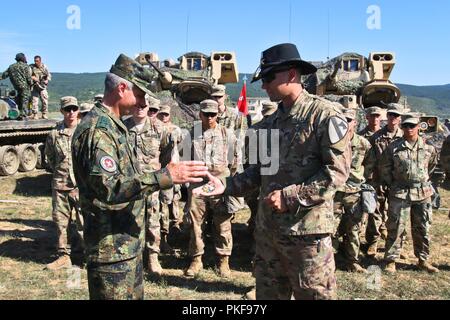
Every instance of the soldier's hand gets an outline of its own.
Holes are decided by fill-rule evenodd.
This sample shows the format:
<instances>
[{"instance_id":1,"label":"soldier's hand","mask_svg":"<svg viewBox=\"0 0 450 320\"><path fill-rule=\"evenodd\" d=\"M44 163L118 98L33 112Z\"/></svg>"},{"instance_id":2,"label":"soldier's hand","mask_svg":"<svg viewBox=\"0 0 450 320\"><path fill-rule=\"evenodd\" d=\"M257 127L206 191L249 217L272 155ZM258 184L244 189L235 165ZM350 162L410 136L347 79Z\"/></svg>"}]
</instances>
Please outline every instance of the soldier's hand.
<instances>
[{"instance_id":1,"label":"soldier's hand","mask_svg":"<svg viewBox=\"0 0 450 320\"><path fill-rule=\"evenodd\" d=\"M166 167L170 174L172 178L173 184L194 183L198 183L203 181L202 177L206 177L208 173L208 169L204 162L198 161L186 161L184 162L177 162L179 163L170 162Z\"/></svg>"},{"instance_id":2,"label":"soldier's hand","mask_svg":"<svg viewBox=\"0 0 450 320\"><path fill-rule=\"evenodd\" d=\"M222 195L225 191L225 187L222 183L220 179L214 176L208 172L207 177L208 177L210 181L209 183L197 188L193 189L193 195L199 197L206 197Z\"/></svg>"},{"instance_id":3,"label":"soldier's hand","mask_svg":"<svg viewBox=\"0 0 450 320\"><path fill-rule=\"evenodd\" d=\"M264 198L264 202L274 211L278 213L284 213L288 211L288 208L285 201L281 190L277 190L272 192Z\"/></svg>"}]
</instances>

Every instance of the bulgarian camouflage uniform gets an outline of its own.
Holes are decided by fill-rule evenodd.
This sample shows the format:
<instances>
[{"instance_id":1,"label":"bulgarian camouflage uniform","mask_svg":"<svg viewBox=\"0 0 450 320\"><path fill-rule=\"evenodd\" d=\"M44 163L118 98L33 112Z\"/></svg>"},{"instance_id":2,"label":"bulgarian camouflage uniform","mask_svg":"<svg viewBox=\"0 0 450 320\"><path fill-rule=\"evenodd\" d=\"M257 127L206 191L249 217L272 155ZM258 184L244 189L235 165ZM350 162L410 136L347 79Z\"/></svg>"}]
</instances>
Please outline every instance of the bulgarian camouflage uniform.
<instances>
[{"instance_id":1,"label":"bulgarian camouflage uniform","mask_svg":"<svg viewBox=\"0 0 450 320\"><path fill-rule=\"evenodd\" d=\"M380 185L380 179L381 175L379 171L378 164L380 163L382 155L390 143L403 137L403 131L399 128L393 132L389 132L387 126L385 126L374 134L369 140L372 146L372 147L368 161L368 170L373 173L369 177L368 181L375 189L377 193L377 207L374 214L369 214L367 222L366 235L366 241L369 246L375 246L377 243L381 235L381 231L387 219L388 201L388 191L385 186Z\"/></svg>"},{"instance_id":2,"label":"bulgarian camouflage uniform","mask_svg":"<svg viewBox=\"0 0 450 320\"><path fill-rule=\"evenodd\" d=\"M146 196L160 189L169 188L173 186L170 174L166 169L150 172L141 172L137 153L131 145L127 129L120 119L98 102L78 126L73 138L72 150L74 162L74 171L80 191L80 202L85 221L84 233L88 265L88 278L90 299L143 299L143 273L142 256L145 236L144 208Z\"/></svg>"},{"instance_id":3,"label":"bulgarian camouflage uniform","mask_svg":"<svg viewBox=\"0 0 450 320\"><path fill-rule=\"evenodd\" d=\"M344 185L348 178L351 158L350 154L347 122L335 105L304 91L290 109L280 104L277 111L263 124L262 129L268 129L268 149L273 151L272 140L279 141L279 170L264 172L268 165L252 165L242 173L227 179L225 194L243 195L260 187L258 212L256 220L255 238L256 242L255 270L257 299L291 299L292 293L296 299L331 299L336 297L335 263L330 235L334 232L333 199L337 187ZM264 198L275 190L281 190L289 212L281 213L275 212L264 202Z\"/></svg>"},{"instance_id":4,"label":"bulgarian camouflage uniform","mask_svg":"<svg viewBox=\"0 0 450 320\"><path fill-rule=\"evenodd\" d=\"M35 116L38 112L39 99L42 104L42 113L44 117L48 112L48 97L49 99L47 88L47 84L44 83L44 81L51 81L51 75L47 67L43 63L39 68L35 63L30 65L32 72L32 76L36 77L37 81L33 85L31 95L32 93L32 112Z\"/></svg>"},{"instance_id":5,"label":"bulgarian camouflage uniform","mask_svg":"<svg viewBox=\"0 0 450 320\"><path fill-rule=\"evenodd\" d=\"M27 63L20 61L11 65L2 75L2 79L5 79L9 77L12 84L17 93L15 100L20 111L22 115L26 115L27 110L31 95L31 88L32 83L31 70Z\"/></svg>"},{"instance_id":6,"label":"bulgarian camouflage uniform","mask_svg":"<svg viewBox=\"0 0 450 320\"><path fill-rule=\"evenodd\" d=\"M138 129L132 117L123 121L129 132L129 140L131 145L136 148L137 156L142 173L150 173L161 169L161 167L167 165L168 161L163 159L166 154L170 154L173 149L173 144L168 133L163 124L160 120L147 118L145 123L141 130ZM146 247L150 253L160 253L161 234L160 219L161 219L159 197L159 190L146 197L145 205L146 225Z\"/></svg>"},{"instance_id":7,"label":"bulgarian camouflage uniform","mask_svg":"<svg viewBox=\"0 0 450 320\"><path fill-rule=\"evenodd\" d=\"M79 203L79 195L74 173L71 150L72 138L75 128L66 128L64 122L60 122L51 132L47 138L45 146L45 153L47 161L53 173L52 186L52 217L57 227L58 245L58 253L61 255L69 255L70 253L68 248L69 228L71 221L75 221L77 228L78 241L76 242L79 246L78 250L83 254L83 218L81 214ZM76 213L72 217L72 212Z\"/></svg>"},{"instance_id":8,"label":"bulgarian camouflage uniform","mask_svg":"<svg viewBox=\"0 0 450 320\"><path fill-rule=\"evenodd\" d=\"M434 192L429 178L437 164L437 154L434 147L425 143L420 136L415 144L411 144L404 137L390 144L381 158L380 171L381 183L388 186L389 192L389 205L387 225L388 231L388 237L386 241L385 260L394 262L399 258L402 247L401 237L405 230L408 218L411 213L411 222L414 253L419 260L425 261L429 258L430 238L429 230L432 220L432 210L431 197Z\"/></svg>"},{"instance_id":9,"label":"bulgarian camouflage uniform","mask_svg":"<svg viewBox=\"0 0 450 320\"><path fill-rule=\"evenodd\" d=\"M359 235L363 219L363 205L361 199L362 186L365 182L365 174L364 165L367 160L371 146L370 142L366 139L358 134L354 134L351 141L352 157L350 175L345 185L337 190L335 197L334 209L336 220L337 237L342 234L344 238L343 247L343 251L348 263L357 263L360 249L360 239Z\"/></svg>"}]
</instances>

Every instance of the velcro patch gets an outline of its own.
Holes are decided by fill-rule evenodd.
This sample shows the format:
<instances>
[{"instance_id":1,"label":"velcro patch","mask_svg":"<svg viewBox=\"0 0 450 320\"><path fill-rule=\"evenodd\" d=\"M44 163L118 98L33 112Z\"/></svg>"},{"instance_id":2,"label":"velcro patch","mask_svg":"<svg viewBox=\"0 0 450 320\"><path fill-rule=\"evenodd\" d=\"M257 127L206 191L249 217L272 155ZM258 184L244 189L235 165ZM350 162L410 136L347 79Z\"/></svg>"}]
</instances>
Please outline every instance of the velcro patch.
<instances>
[{"instance_id":1,"label":"velcro patch","mask_svg":"<svg viewBox=\"0 0 450 320\"><path fill-rule=\"evenodd\" d=\"M106 171L110 173L113 173L117 171L117 166L116 162L112 157L108 156L105 156L101 158L100 163L101 168Z\"/></svg>"},{"instance_id":2,"label":"velcro patch","mask_svg":"<svg viewBox=\"0 0 450 320\"><path fill-rule=\"evenodd\" d=\"M337 116L332 116L329 120L328 133L331 144L335 144L342 140L346 135L348 131L348 125L347 121Z\"/></svg>"}]
</instances>

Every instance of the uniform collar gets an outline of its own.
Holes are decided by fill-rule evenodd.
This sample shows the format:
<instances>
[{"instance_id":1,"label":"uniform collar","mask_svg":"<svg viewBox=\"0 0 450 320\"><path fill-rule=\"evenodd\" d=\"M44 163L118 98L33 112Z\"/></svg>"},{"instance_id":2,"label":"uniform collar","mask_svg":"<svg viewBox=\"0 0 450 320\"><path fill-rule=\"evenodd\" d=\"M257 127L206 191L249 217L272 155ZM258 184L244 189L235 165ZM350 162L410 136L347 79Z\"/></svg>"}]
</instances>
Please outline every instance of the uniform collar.
<instances>
[{"instance_id":1,"label":"uniform collar","mask_svg":"<svg viewBox=\"0 0 450 320\"><path fill-rule=\"evenodd\" d=\"M106 107L100 102L97 102L96 106L100 111L100 113L104 113L107 116L120 128L124 131L126 132L127 131L126 127L122 121L113 113Z\"/></svg>"},{"instance_id":2,"label":"uniform collar","mask_svg":"<svg viewBox=\"0 0 450 320\"><path fill-rule=\"evenodd\" d=\"M285 108L282 102L279 104L278 111L278 116L282 119L286 119L298 114L299 110L303 105L304 103L310 96L304 88L302 92L299 96L294 103L289 109Z\"/></svg>"},{"instance_id":3,"label":"uniform collar","mask_svg":"<svg viewBox=\"0 0 450 320\"><path fill-rule=\"evenodd\" d=\"M405 147L411 150L418 149L423 149L425 143L424 143L423 139L419 136L417 141L415 143L411 144L405 139L404 138L404 143L403 143Z\"/></svg>"}]
</instances>

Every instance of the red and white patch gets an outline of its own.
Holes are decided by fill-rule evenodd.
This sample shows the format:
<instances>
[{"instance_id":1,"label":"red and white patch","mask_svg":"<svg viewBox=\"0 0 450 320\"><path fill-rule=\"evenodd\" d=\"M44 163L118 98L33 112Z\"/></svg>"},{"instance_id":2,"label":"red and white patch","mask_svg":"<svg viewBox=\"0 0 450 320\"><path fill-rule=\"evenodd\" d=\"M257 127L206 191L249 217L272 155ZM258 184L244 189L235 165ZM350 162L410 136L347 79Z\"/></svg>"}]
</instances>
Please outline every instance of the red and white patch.
<instances>
[{"instance_id":1,"label":"red and white patch","mask_svg":"<svg viewBox=\"0 0 450 320\"><path fill-rule=\"evenodd\" d=\"M101 167L106 171L112 173L117 171L117 165L115 161L112 157L109 156L105 156L101 158L100 163Z\"/></svg>"}]
</instances>

